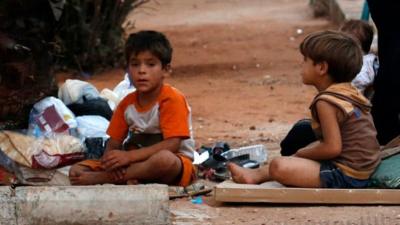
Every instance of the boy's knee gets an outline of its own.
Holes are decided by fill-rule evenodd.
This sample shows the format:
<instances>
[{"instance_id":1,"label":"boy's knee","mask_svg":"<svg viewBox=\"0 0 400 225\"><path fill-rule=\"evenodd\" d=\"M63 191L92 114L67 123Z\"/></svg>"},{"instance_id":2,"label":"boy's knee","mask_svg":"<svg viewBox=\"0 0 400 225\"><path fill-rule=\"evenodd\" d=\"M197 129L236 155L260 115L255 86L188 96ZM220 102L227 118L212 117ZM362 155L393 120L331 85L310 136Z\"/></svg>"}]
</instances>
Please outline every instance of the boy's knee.
<instances>
[{"instance_id":1,"label":"boy's knee","mask_svg":"<svg viewBox=\"0 0 400 225\"><path fill-rule=\"evenodd\" d=\"M171 151L165 150L161 150L163 151L160 151L151 157L152 165L153 163L154 168L156 168L160 171L169 171L172 167L176 166L177 160L175 160L177 156L173 153Z\"/></svg>"},{"instance_id":2,"label":"boy's knee","mask_svg":"<svg viewBox=\"0 0 400 225\"><path fill-rule=\"evenodd\" d=\"M271 162L269 168L269 172L272 179L275 180L279 181L283 177L285 177L287 172L285 168L286 168L285 163L286 160L282 157L277 157L279 158L274 158Z\"/></svg>"},{"instance_id":3,"label":"boy's knee","mask_svg":"<svg viewBox=\"0 0 400 225\"><path fill-rule=\"evenodd\" d=\"M72 176L76 176L87 170L88 169L84 169L86 168L77 164L76 164L72 166L71 167L69 171L69 175L70 177Z\"/></svg>"}]
</instances>

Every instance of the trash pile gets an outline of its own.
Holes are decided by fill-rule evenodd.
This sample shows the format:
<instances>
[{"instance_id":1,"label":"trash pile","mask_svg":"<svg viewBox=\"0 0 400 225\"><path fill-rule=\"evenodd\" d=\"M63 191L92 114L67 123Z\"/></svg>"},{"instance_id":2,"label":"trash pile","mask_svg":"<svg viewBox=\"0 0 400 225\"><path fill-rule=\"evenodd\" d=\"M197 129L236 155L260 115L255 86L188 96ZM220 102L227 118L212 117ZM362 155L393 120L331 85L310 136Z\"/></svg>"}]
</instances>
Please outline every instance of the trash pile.
<instances>
[{"instance_id":1,"label":"trash pile","mask_svg":"<svg viewBox=\"0 0 400 225\"><path fill-rule=\"evenodd\" d=\"M199 151L195 153L194 161L193 163L198 166L199 171L198 176L201 178L208 179L212 181L223 181L231 177L229 170L227 168L227 163L234 163L242 167L247 168L258 168L267 161L267 151L264 145L254 145L242 147L241 148L231 149L228 143L222 142L216 142L213 147L208 147L202 146Z\"/></svg>"},{"instance_id":2,"label":"trash pile","mask_svg":"<svg viewBox=\"0 0 400 225\"><path fill-rule=\"evenodd\" d=\"M128 94L134 91L134 87L126 74L124 79L113 90L105 89L100 92L90 83L79 80L68 80L58 89L58 97L46 97L35 103L32 108L29 115L29 124L27 128L22 130L0 130L0 184L31 185L69 185L68 174L69 166L84 159L98 159L102 156L109 138L106 133L113 111L120 101ZM63 179L54 179L57 175Z\"/></svg>"}]
</instances>

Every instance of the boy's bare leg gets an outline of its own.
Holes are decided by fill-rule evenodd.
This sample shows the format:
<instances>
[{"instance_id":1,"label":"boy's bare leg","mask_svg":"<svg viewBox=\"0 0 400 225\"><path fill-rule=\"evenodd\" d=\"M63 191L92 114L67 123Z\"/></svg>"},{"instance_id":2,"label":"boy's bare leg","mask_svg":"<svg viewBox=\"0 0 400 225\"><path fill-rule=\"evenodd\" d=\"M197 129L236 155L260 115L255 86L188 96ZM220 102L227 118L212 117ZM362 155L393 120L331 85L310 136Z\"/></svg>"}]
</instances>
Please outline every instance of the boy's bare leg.
<instances>
[{"instance_id":1,"label":"boy's bare leg","mask_svg":"<svg viewBox=\"0 0 400 225\"><path fill-rule=\"evenodd\" d=\"M271 161L269 169L270 173L271 180L277 181L284 185L289 186L315 188L321 187L320 174L320 163L312 160L298 157L277 157Z\"/></svg>"},{"instance_id":2,"label":"boy's bare leg","mask_svg":"<svg viewBox=\"0 0 400 225\"><path fill-rule=\"evenodd\" d=\"M148 159L144 161L131 164L127 169L124 181L130 181L130 183L137 183L137 180L150 180L166 184L170 184L176 181L177 176L181 173L182 167L180 159L172 152L165 150L166 151L161 151L155 154ZM88 167L79 165L75 165L71 167L69 174L71 184L76 185L89 185L111 183L119 183L114 178L110 172L104 171L93 171Z\"/></svg>"},{"instance_id":3,"label":"boy's bare leg","mask_svg":"<svg viewBox=\"0 0 400 225\"><path fill-rule=\"evenodd\" d=\"M227 167L231 173L233 181L237 183L248 184L259 184L267 181L270 180L269 171L269 165L266 165L256 169L250 169L241 167L233 163L228 163Z\"/></svg>"},{"instance_id":4,"label":"boy's bare leg","mask_svg":"<svg viewBox=\"0 0 400 225\"><path fill-rule=\"evenodd\" d=\"M113 183L117 183L114 179L110 172L102 171L92 171L89 167L78 165L73 165L69 171L69 175L70 181L72 185L93 185L98 184Z\"/></svg>"},{"instance_id":5,"label":"boy's bare leg","mask_svg":"<svg viewBox=\"0 0 400 225\"><path fill-rule=\"evenodd\" d=\"M182 165L181 160L172 152L167 150L163 150L151 156L151 157L144 161L131 164L127 169L125 176L126 180L147 180L161 183L166 184L172 184L177 178L180 173L181 175Z\"/></svg>"},{"instance_id":6,"label":"boy's bare leg","mask_svg":"<svg viewBox=\"0 0 400 225\"><path fill-rule=\"evenodd\" d=\"M270 180L274 180L284 185L290 186L303 187L321 187L320 178L320 164L317 162L312 160L296 157L278 157L273 159L270 164L257 169L251 169L243 168L233 164L228 164L228 169L231 171L233 180L238 183L251 184L257 184L265 182Z\"/></svg>"}]
</instances>

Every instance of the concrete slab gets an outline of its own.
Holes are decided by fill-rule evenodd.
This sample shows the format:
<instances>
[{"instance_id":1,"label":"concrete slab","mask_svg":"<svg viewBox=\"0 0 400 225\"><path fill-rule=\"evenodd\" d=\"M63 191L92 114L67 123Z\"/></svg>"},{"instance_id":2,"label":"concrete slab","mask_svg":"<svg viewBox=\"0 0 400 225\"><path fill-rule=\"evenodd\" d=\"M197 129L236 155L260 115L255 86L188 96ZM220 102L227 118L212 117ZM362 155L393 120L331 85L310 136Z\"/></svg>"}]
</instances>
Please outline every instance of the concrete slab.
<instances>
[{"instance_id":1,"label":"concrete slab","mask_svg":"<svg viewBox=\"0 0 400 225\"><path fill-rule=\"evenodd\" d=\"M161 224L170 224L168 194L168 189L166 185L150 185L115 186L115 185L91 186L39 187L18 187L16 191L16 201L17 225L33 225L62 224L64 225L75 224L89 225L94 224L152 224L156 225Z\"/></svg>"},{"instance_id":2,"label":"concrete slab","mask_svg":"<svg viewBox=\"0 0 400 225\"><path fill-rule=\"evenodd\" d=\"M15 200L12 196L12 192L13 192L11 188L7 186L0 186L0 225L16 225L15 208Z\"/></svg>"}]
</instances>

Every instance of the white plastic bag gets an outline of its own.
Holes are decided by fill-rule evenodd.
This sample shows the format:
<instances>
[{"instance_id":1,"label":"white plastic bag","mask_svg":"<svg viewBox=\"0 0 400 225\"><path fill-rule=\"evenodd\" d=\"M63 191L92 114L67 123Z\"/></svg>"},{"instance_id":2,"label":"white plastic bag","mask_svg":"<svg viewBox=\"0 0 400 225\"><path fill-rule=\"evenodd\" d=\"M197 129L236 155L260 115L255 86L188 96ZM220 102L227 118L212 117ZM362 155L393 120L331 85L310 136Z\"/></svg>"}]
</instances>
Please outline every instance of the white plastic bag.
<instances>
[{"instance_id":1,"label":"white plastic bag","mask_svg":"<svg viewBox=\"0 0 400 225\"><path fill-rule=\"evenodd\" d=\"M121 81L113 90L113 91L119 98L120 99L124 98L126 95L136 90L134 86L131 82L129 78L129 74L127 72L124 76L124 80Z\"/></svg>"},{"instance_id":2,"label":"white plastic bag","mask_svg":"<svg viewBox=\"0 0 400 225\"><path fill-rule=\"evenodd\" d=\"M107 99L108 104L113 111L115 110L116 106L119 102L119 99L117 95L111 90L107 88L106 88L101 91L100 96L101 97L105 99Z\"/></svg>"},{"instance_id":3,"label":"white plastic bag","mask_svg":"<svg viewBox=\"0 0 400 225\"><path fill-rule=\"evenodd\" d=\"M67 105L74 103L84 103L83 98L88 99L86 100L94 99L99 97L99 93L97 89L91 84L87 82L79 80L71 79L67 79L65 83L60 87L58 93L58 97Z\"/></svg>"},{"instance_id":4,"label":"white plastic bag","mask_svg":"<svg viewBox=\"0 0 400 225\"><path fill-rule=\"evenodd\" d=\"M129 75L126 73L123 80L112 90L106 88L101 91L100 96L108 100L109 105L112 110L114 110L121 100L129 94L135 91L137 89L132 84L129 78Z\"/></svg>"},{"instance_id":5,"label":"white plastic bag","mask_svg":"<svg viewBox=\"0 0 400 225\"><path fill-rule=\"evenodd\" d=\"M29 117L29 123L28 134L32 134L37 137L42 135L46 136L50 136L54 133L63 133L68 134L69 129L73 129L77 127L77 123L74 115L65 105L62 101L56 98L52 97L46 97L34 105Z\"/></svg>"},{"instance_id":6,"label":"white plastic bag","mask_svg":"<svg viewBox=\"0 0 400 225\"><path fill-rule=\"evenodd\" d=\"M103 117L101 116L89 115L91 116L82 116L76 117L76 120L78 124L78 126L77 130L79 135L82 140L85 138L92 137L102 137L107 140L108 136L106 133L106 131L109 125L109 121Z\"/></svg>"}]
</instances>

